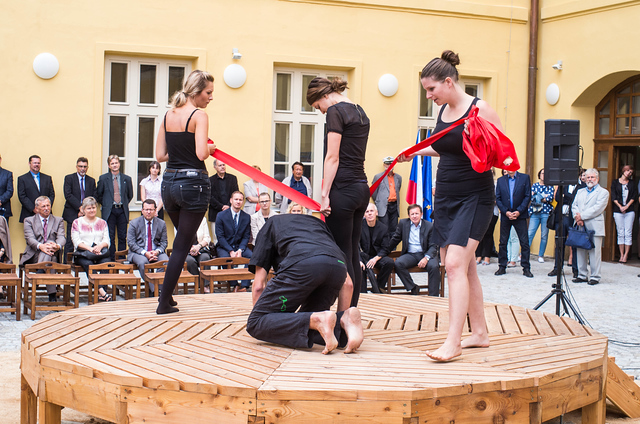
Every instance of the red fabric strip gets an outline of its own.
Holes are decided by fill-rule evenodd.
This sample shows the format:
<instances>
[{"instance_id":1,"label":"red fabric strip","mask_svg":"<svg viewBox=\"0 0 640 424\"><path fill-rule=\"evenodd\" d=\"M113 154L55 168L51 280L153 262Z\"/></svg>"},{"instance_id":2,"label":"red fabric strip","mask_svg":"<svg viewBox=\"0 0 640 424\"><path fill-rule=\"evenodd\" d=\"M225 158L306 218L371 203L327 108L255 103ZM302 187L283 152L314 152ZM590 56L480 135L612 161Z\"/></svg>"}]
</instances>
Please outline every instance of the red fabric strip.
<instances>
[{"instance_id":1,"label":"red fabric strip","mask_svg":"<svg viewBox=\"0 0 640 424\"><path fill-rule=\"evenodd\" d=\"M306 196L290 187L283 184L270 176L265 174L249 165L218 149L217 148L211 156L223 162L238 171L286 197L310 210L316 211L320 211L320 204L307 196Z\"/></svg>"}]
</instances>

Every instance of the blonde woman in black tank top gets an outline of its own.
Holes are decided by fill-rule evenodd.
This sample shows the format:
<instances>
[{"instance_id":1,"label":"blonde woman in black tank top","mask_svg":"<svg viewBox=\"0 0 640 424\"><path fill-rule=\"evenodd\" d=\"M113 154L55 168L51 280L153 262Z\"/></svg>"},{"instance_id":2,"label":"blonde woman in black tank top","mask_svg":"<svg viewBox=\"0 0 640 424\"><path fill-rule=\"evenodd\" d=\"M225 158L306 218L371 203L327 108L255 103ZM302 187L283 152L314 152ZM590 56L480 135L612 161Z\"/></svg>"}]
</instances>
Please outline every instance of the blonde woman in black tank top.
<instances>
[{"instance_id":1,"label":"blonde woman in black tank top","mask_svg":"<svg viewBox=\"0 0 640 424\"><path fill-rule=\"evenodd\" d=\"M213 87L213 77L205 71L194 70L187 78L181 91L177 92L172 99L172 109L167 113L158 134L156 148L156 159L160 162L168 162L162 182L162 197L165 208L177 230L173 246L173 251L167 267L157 310L158 314L178 312L177 303L173 298L172 294L195 235L207 209L210 195L210 184L204 160L215 150L215 145L208 145L208 116L202 111L212 99Z\"/></svg>"},{"instance_id":2,"label":"blonde woman in black tank top","mask_svg":"<svg viewBox=\"0 0 640 424\"><path fill-rule=\"evenodd\" d=\"M475 251L491 220L495 198L491 177L476 173L477 178L468 178L464 192L446 189L446 184L456 184L455 179L449 180L448 175L468 176L473 173L470 162L462 150L462 129L456 137L438 140L434 145L420 151L416 154L440 157L436 192L434 228L435 243L440 246L440 255L448 276L450 329L444 344L434 351L426 351L427 356L437 361L448 361L460 355L464 347L489 347L489 342L485 321L482 289L476 268ZM426 65L421 74L421 82L427 93L427 98L443 108L437 128L439 132L467 114L474 101L479 109L479 115L501 130L500 121L495 111L485 102L468 95L458 84L458 74L456 67L460 62L457 54L450 51L444 51L441 58L435 58ZM461 335L468 313L472 330L472 335L461 342ZM410 161L415 155L408 156L401 155L400 161ZM446 169L441 169L444 163Z\"/></svg>"}]
</instances>

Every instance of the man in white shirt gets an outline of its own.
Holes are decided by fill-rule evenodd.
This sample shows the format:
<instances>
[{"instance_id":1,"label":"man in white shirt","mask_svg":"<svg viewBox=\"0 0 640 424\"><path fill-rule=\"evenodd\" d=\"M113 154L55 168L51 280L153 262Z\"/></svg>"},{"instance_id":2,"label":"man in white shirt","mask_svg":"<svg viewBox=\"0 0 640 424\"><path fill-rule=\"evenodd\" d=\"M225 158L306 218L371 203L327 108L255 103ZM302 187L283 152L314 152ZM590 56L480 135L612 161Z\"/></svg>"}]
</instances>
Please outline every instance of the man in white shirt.
<instances>
[{"instance_id":1,"label":"man in white shirt","mask_svg":"<svg viewBox=\"0 0 640 424\"><path fill-rule=\"evenodd\" d=\"M271 210L271 198L268 192L262 192L259 196L259 203L260 209L251 216L251 233L252 237L251 239L254 244L257 237L259 231L265 224L268 219L276 214L275 212Z\"/></svg>"}]
</instances>

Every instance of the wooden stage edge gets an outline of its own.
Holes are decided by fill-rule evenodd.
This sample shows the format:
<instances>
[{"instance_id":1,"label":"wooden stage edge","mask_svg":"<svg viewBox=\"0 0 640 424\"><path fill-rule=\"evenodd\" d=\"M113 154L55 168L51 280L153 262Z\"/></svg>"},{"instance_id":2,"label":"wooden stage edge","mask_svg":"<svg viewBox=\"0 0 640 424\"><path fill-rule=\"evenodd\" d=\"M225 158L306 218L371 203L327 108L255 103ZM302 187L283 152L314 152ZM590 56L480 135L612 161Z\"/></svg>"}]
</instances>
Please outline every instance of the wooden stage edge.
<instances>
[{"instance_id":1,"label":"wooden stage edge","mask_svg":"<svg viewBox=\"0 0 640 424\"><path fill-rule=\"evenodd\" d=\"M357 353L346 355L339 351L322 356L320 347L296 350L257 341L245 332L245 322L251 308L251 293L177 296L180 313L162 316L155 315L155 298L104 303L48 315L22 334L22 375L21 424L59 424L61 407L68 407L118 424L159 423L291 424L310 423L416 424L421 423L540 423L581 407L583 424L605 424L605 388L607 372L607 338L569 319L509 305L485 303L486 322L492 344L489 348L465 349L461 357L449 363L433 363L423 353L443 343L449 325L447 299L418 296L362 294L359 307L365 328L365 340Z\"/></svg>"}]
</instances>

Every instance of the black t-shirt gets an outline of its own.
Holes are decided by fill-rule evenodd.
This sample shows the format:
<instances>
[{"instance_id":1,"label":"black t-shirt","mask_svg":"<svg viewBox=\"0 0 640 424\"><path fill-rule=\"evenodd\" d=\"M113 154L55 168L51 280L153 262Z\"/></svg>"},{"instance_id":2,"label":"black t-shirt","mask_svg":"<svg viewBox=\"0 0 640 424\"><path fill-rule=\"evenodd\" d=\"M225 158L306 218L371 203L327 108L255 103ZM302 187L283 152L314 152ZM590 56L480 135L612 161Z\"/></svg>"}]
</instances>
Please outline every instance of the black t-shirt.
<instances>
[{"instance_id":1,"label":"black t-shirt","mask_svg":"<svg viewBox=\"0 0 640 424\"><path fill-rule=\"evenodd\" d=\"M369 119L361 106L346 102L340 102L329 107L326 113L326 128L324 144L326 157L327 145L327 135L330 131L342 135L339 154L339 165L333 183L333 187L340 188L359 181L367 183L367 178L364 169L364 164L370 125Z\"/></svg>"},{"instance_id":2,"label":"black t-shirt","mask_svg":"<svg viewBox=\"0 0 640 424\"><path fill-rule=\"evenodd\" d=\"M248 269L255 274L255 267L259 266L267 270L273 267L276 272L285 270L300 261L314 256L321 255L333 257L343 262L346 261L343 253L335 243L334 239L326 224L319 219L312 216L299 214L274 215L267 221L258 234Z\"/></svg>"}]
</instances>

